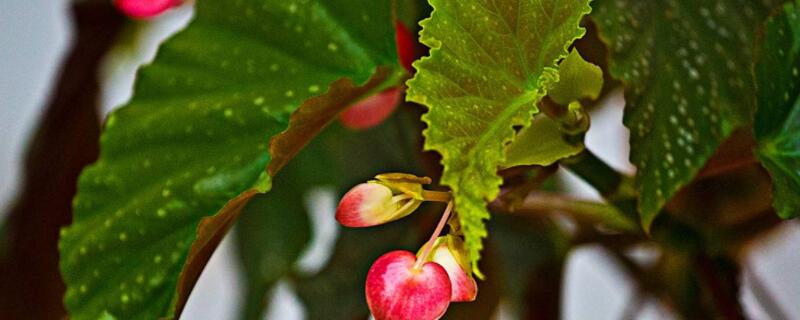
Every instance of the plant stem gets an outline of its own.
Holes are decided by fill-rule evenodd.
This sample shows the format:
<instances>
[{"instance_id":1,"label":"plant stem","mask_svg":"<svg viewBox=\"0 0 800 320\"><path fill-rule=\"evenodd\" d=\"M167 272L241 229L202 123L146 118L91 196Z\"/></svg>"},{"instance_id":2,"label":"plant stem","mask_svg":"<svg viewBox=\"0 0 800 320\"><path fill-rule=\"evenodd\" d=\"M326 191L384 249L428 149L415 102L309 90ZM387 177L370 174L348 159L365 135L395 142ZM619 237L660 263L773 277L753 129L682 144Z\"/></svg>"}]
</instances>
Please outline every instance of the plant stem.
<instances>
[{"instance_id":1,"label":"plant stem","mask_svg":"<svg viewBox=\"0 0 800 320\"><path fill-rule=\"evenodd\" d=\"M588 149L585 149L580 155L562 162L562 164L568 168L597 190L606 200L622 212L625 216L635 221L639 221L639 214L636 203L636 192L633 185L633 179L619 172L612 168Z\"/></svg>"},{"instance_id":2,"label":"plant stem","mask_svg":"<svg viewBox=\"0 0 800 320\"><path fill-rule=\"evenodd\" d=\"M514 207L510 207L506 202L496 201L491 205L496 211L530 215L538 215L543 213L562 212L567 214L580 221L587 221L593 223L599 222L610 228L621 231L632 233L638 233L639 229L637 224L613 206L602 203L589 201L580 200L554 193L533 192L526 197L520 204Z\"/></svg>"},{"instance_id":3,"label":"plant stem","mask_svg":"<svg viewBox=\"0 0 800 320\"><path fill-rule=\"evenodd\" d=\"M123 31L127 19L116 10L110 1L68 1L63 14L73 22L73 42L64 58L52 87L35 129L31 130L25 153L25 167L20 176L20 191L14 205L3 208L9 210L0 223L3 227L0 252L0 319L66 319L67 315L63 305L64 285L59 268L58 231L72 220L72 201L75 194L79 174L84 167L97 159L100 128L98 106L100 88L98 77L102 61Z\"/></svg>"},{"instance_id":4,"label":"plant stem","mask_svg":"<svg viewBox=\"0 0 800 320\"><path fill-rule=\"evenodd\" d=\"M578 156L562 162L565 165L572 171L592 186L606 198L612 198L619 194L620 187L625 177L607 164L588 149L586 149Z\"/></svg>"},{"instance_id":5,"label":"plant stem","mask_svg":"<svg viewBox=\"0 0 800 320\"><path fill-rule=\"evenodd\" d=\"M414 269L419 270L422 266L424 262L427 258L431 251L434 243L436 239L439 235L443 229L449 217L453 207L454 203L453 201L449 201L447 206L437 226L431 236L428 242L424 244L424 248L421 255L417 257L417 259L414 265Z\"/></svg>"},{"instance_id":6,"label":"plant stem","mask_svg":"<svg viewBox=\"0 0 800 320\"><path fill-rule=\"evenodd\" d=\"M440 191L427 190L423 190L422 193L422 197L423 197L425 201L444 202L450 202L452 197L451 196L450 192Z\"/></svg>"},{"instance_id":7,"label":"plant stem","mask_svg":"<svg viewBox=\"0 0 800 320\"><path fill-rule=\"evenodd\" d=\"M507 209L512 212L515 211L516 207L520 206L527 196L532 192L541 187L542 184L558 170L558 165L552 165L538 169L534 177L527 180L520 184L511 186L502 192L498 199L506 204ZM505 183L510 182L507 179Z\"/></svg>"},{"instance_id":8,"label":"plant stem","mask_svg":"<svg viewBox=\"0 0 800 320\"><path fill-rule=\"evenodd\" d=\"M736 277L730 274L731 271L716 265L720 262L715 261L704 252L700 252L694 259L695 267L698 272L698 277L707 290L717 310L725 319L732 320L736 320L745 319L741 306L738 299L738 283L736 283ZM738 275L738 270L733 271Z\"/></svg>"}]
</instances>

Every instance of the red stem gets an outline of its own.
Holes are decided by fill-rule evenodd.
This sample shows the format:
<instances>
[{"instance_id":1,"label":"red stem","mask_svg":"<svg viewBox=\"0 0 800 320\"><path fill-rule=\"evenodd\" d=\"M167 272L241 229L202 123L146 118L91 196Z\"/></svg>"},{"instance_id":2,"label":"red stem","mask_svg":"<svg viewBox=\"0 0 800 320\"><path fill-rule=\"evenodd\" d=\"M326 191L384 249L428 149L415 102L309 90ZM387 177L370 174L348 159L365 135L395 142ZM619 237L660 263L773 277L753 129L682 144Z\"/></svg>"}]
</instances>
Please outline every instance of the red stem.
<instances>
[{"instance_id":1,"label":"red stem","mask_svg":"<svg viewBox=\"0 0 800 320\"><path fill-rule=\"evenodd\" d=\"M453 201L449 201L447 206L436 228L432 234L428 242L424 244L424 248L422 254L417 257L417 261L415 262L414 269L418 269L421 268L423 263L428 255L429 255L435 241L443 229L449 217L452 210L454 204Z\"/></svg>"}]
</instances>

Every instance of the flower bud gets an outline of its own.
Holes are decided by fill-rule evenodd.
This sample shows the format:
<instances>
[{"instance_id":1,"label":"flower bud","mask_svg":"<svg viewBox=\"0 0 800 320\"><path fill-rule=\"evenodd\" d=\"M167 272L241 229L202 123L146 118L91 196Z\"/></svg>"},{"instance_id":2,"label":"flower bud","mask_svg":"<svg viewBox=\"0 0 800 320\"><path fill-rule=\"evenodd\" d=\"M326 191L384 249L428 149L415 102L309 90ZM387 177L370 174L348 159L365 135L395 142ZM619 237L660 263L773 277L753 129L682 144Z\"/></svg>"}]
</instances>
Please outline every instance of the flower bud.
<instances>
[{"instance_id":1,"label":"flower bud","mask_svg":"<svg viewBox=\"0 0 800 320\"><path fill-rule=\"evenodd\" d=\"M460 237L452 235L438 237L434 243L433 248L425 261L432 261L442 266L446 271L451 282L452 294L451 301L456 302L462 302L475 301L477 294L477 284L472 275L470 265L465 247L463 241Z\"/></svg>"},{"instance_id":2,"label":"flower bud","mask_svg":"<svg viewBox=\"0 0 800 320\"><path fill-rule=\"evenodd\" d=\"M350 227L365 227L377 225L393 221L404 217L410 214L418 208L424 200L422 184L430 184L431 179L427 177L419 177L409 174L397 173L378 174L375 180L357 185L345 194L337 207L336 218L340 224Z\"/></svg>"},{"instance_id":3,"label":"flower bud","mask_svg":"<svg viewBox=\"0 0 800 320\"><path fill-rule=\"evenodd\" d=\"M349 129L356 130L361 130L371 128L377 126L390 116L399 104L401 99L401 91L398 87L394 87L363 99L351 106L341 113L340 120L343 126Z\"/></svg>"},{"instance_id":4,"label":"flower bud","mask_svg":"<svg viewBox=\"0 0 800 320\"><path fill-rule=\"evenodd\" d=\"M135 19L146 19L154 17L173 7L177 6L181 4L181 0L115 0L114 2L117 8L126 15Z\"/></svg>"},{"instance_id":5,"label":"flower bud","mask_svg":"<svg viewBox=\"0 0 800 320\"><path fill-rule=\"evenodd\" d=\"M393 221L399 219L408 215L418 208L422 201L405 194L393 195L392 189L381 183L377 182L369 182L357 185L345 194L338 205L336 212L336 218L339 223L348 227L366 227L373 226Z\"/></svg>"},{"instance_id":6,"label":"flower bud","mask_svg":"<svg viewBox=\"0 0 800 320\"><path fill-rule=\"evenodd\" d=\"M436 263L430 262L424 263L419 268L415 267L416 257L412 252L399 250L387 253L377 259L368 272L365 289L366 297L369 308L376 320L432 320L439 319L445 312L449 306L451 293L450 281L444 268Z\"/></svg>"},{"instance_id":7,"label":"flower bud","mask_svg":"<svg viewBox=\"0 0 800 320\"><path fill-rule=\"evenodd\" d=\"M414 61L414 39L409 29L400 21L395 21L395 41L396 43L398 56L401 64L407 71L412 72L413 70L412 64Z\"/></svg>"},{"instance_id":8,"label":"flower bud","mask_svg":"<svg viewBox=\"0 0 800 320\"><path fill-rule=\"evenodd\" d=\"M431 179L428 177L419 177L411 174L401 173L386 173L377 175L375 177L379 182L389 187L395 192L407 194L416 199L423 200L423 189L422 185L426 185L431 183Z\"/></svg>"}]
</instances>

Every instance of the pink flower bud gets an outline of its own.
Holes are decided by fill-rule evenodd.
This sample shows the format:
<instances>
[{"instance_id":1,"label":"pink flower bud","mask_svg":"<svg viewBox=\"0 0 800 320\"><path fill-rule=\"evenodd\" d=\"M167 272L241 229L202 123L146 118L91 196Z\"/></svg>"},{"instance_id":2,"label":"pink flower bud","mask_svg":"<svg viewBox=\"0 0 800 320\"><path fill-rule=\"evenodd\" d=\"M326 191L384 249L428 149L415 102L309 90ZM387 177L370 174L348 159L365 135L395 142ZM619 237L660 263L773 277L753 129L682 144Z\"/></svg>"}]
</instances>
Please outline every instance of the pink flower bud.
<instances>
[{"instance_id":1,"label":"pink flower bud","mask_svg":"<svg viewBox=\"0 0 800 320\"><path fill-rule=\"evenodd\" d=\"M420 268L415 268L416 256L410 252L398 250L387 253L377 259L368 272L366 283L366 297L369 308L376 320L432 320L439 319L445 312L449 306L451 293L450 281L444 268L436 263L428 262L423 264Z\"/></svg>"},{"instance_id":2,"label":"pink flower bud","mask_svg":"<svg viewBox=\"0 0 800 320\"><path fill-rule=\"evenodd\" d=\"M177 6L181 4L181 0L113 0L118 9L126 15L135 19L146 19L154 17L173 7Z\"/></svg>"},{"instance_id":3,"label":"pink flower bud","mask_svg":"<svg viewBox=\"0 0 800 320\"><path fill-rule=\"evenodd\" d=\"M336 218L339 223L348 227L366 227L373 226L393 221L399 219L408 215L418 208L422 201L404 193L393 195L392 189L379 182L370 182L357 185L345 194L338 205L336 212Z\"/></svg>"},{"instance_id":4,"label":"pink flower bud","mask_svg":"<svg viewBox=\"0 0 800 320\"><path fill-rule=\"evenodd\" d=\"M432 261L442 266L447 272L451 282L452 292L451 301L456 302L462 302L475 301L477 294L477 284L472 276L469 262L462 238L452 235L438 237L434 244L434 247L425 261Z\"/></svg>"},{"instance_id":5,"label":"pink flower bud","mask_svg":"<svg viewBox=\"0 0 800 320\"><path fill-rule=\"evenodd\" d=\"M391 115L400 102L401 92L400 88L394 87L364 99L347 108L340 116L341 123L347 128L355 130L361 130L370 128L378 125Z\"/></svg>"},{"instance_id":6,"label":"pink flower bud","mask_svg":"<svg viewBox=\"0 0 800 320\"><path fill-rule=\"evenodd\" d=\"M394 87L366 98L356 103L345 110L340 116L341 123L347 128L354 130L364 130L378 125L388 118L400 103L402 90L398 87ZM414 39L408 28L401 21L395 21L395 39L398 57L401 64L409 73L413 71L412 64L414 60Z\"/></svg>"}]
</instances>

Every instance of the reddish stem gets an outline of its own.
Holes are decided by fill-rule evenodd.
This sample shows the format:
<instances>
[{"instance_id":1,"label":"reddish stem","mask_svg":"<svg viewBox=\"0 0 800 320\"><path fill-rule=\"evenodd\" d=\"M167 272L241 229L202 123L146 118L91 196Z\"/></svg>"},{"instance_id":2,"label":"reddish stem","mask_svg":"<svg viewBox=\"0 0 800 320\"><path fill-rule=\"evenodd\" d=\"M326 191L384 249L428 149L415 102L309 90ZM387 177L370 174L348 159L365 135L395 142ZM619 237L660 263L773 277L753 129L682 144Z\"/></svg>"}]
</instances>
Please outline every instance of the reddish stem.
<instances>
[{"instance_id":1,"label":"reddish stem","mask_svg":"<svg viewBox=\"0 0 800 320\"><path fill-rule=\"evenodd\" d=\"M447 206L436 228L432 234L428 242L425 243L423 251L421 255L417 257L417 259L414 265L414 269L419 270L432 249L434 243L436 239L443 229L449 217L452 210L454 204L453 201L449 201Z\"/></svg>"}]
</instances>

